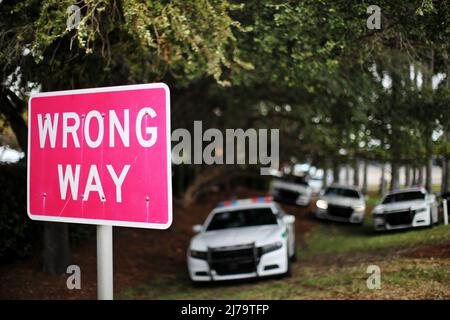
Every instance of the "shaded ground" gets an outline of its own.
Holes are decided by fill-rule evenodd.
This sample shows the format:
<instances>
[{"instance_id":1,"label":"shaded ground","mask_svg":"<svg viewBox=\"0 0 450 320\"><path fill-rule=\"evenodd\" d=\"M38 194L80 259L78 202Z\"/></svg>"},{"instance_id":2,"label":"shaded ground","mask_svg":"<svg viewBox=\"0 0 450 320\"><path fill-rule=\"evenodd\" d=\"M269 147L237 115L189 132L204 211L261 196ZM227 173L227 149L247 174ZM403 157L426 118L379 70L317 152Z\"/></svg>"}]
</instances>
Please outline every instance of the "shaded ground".
<instances>
[{"instance_id":1,"label":"shaded ground","mask_svg":"<svg viewBox=\"0 0 450 320\"><path fill-rule=\"evenodd\" d=\"M342 299L401 298L413 298L450 299L450 228L442 225L436 228L377 235L372 232L370 218L363 227L320 222L313 219L308 209L286 206L286 211L297 216L296 225L299 261L293 265L293 278L249 281L238 284L228 283L197 288L190 284L186 271L185 252L192 234L191 225L202 222L213 207L227 196L213 195L186 209L174 204L174 222L171 228L165 231L124 228L114 228L114 289L116 298L161 299L273 299L311 299L334 298ZM69 291L66 286L67 275L49 276L40 271L39 254L28 260L0 266L0 299L96 299L96 253L95 238L82 245L73 248L73 263L80 265L82 272L82 289ZM373 291L366 288L366 267L371 264L379 265L382 271L382 289ZM262 195L248 190L234 190L241 198Z\"/></svg>"}]
</instances>

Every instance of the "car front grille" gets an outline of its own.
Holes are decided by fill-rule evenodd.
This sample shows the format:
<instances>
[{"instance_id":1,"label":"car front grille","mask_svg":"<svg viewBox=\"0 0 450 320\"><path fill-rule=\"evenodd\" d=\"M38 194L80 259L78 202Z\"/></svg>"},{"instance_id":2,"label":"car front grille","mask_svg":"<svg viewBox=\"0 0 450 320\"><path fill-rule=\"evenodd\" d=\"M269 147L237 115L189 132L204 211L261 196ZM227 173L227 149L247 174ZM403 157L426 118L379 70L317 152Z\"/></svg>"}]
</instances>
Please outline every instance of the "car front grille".
<instances>
[{"instance_id":1,"label":"car front grille","mask_svg":"<svg viewBox=\"0 0 450 320\"><path fill-rule=\"evenodd\" d=\"M223 275L242 274L255 272L259 261L259 256L255 246L253 244L244 246L221 248L209 248L208 253L208 261L211 270L215 270L218 275Z\"/></svg>"},{"instance_id":2,"label":"car front grille","mask_svg":"<svg viewBox=\"0 0 450 320\"><path fill-rule=\"evenodd\" d=\"M404 211L400 211L396 212L386 213L385 218L386 216L386 221L389 225L393 226L400 225L405 225L412 224L414 214L411 210L408 210Z\"/></svg>"},{"instance_id":3,"label":"car front grille","mask_svg":"<svg viewBox=\"0 0 450 320\"><path fill-rule=\"evenodd\" d=\"M352 207L342 206L333 205L329 204L328 207L327 211L329 215L330 215L341 218L345 218L349 219L353 212L353 208Z\"/></svg>"}]
</instances>

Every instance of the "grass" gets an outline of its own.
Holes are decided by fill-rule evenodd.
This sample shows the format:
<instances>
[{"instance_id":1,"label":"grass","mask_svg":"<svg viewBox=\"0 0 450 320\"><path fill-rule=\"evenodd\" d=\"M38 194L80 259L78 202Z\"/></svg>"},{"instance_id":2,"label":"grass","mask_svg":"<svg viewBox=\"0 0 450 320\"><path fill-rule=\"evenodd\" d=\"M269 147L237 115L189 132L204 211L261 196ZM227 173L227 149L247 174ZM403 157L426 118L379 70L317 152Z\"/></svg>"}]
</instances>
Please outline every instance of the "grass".
<instances>
[{"instance_id":1,"label":"grass","mask_svg":"<svg viewBox=\"0 0 450 320\"><path fill-rule=\"evenodd\" d=\"M295 268L293 277L286 279L274 279L255 281L238 284L218 284L198 288L193 286L184 278L179 277L160 279L152 284L126 290L114 298L119 299L230 299L234 300L245 299L399 299L448 299L450 295L448 291L450 284L450 262L430 259L407 259L402 258L391 261L375 260L370 264L377 264L381 269L381 290L369 290L366 285L367 277L367 263L361 263L352 266L340 267L332 265L327 268L308 266Z\"/></svg>"},{"instance_id":2,"label":"grass","mask_svg":"<svg viewBox=\"0 0 450 320\"><path fill-rule=\"evenodd\" d=\"M433 228L391 233L373 234L370 217L363 226L352 226L330 223L318 224L304 238L305 247L298 246L299 261L293 265L293 277L283 279L266 279L235 283L221 283L198 287L193 286L185 275L166 276L147 285L126 289L116 296L117 299L289 299L450 299L450 258L430 258L414 259L395 254L409 249L450 243L450 227L441 225ZM367 277L367 267L374 264L381 268L381 290L369 290L366 285Z\"/></svg>"},{"instance_id":3,"label":"grass","mask_svg":"<svg viewBox=\"0 0 450 320\"><path fill-rule=\"evenodd\" d=\"M369 217L365 224L360 227L341 225L330 223L316 226L308 237L308 250L299 252L300 257L305 257L319 254L352 252L355 253L362 253L366 252L373 253L392 249L409 248L433 244L448 243L450 240L450 227L442 225L433 228L409 230L385 233L375 233L372 228L372 221Z\"/></svg>"}]
</instances>

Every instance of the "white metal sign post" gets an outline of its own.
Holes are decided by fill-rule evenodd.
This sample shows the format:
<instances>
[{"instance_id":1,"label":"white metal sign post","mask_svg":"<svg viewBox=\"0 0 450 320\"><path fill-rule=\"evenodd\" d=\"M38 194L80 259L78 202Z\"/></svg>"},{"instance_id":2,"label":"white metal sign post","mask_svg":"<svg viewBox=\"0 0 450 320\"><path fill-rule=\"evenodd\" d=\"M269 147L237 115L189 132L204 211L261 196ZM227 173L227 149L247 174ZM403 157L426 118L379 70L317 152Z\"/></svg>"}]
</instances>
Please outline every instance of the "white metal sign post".
<instances>
[{"instance_id":1,"label":"white metal sign post","mask_svg":"<svg viewBox=\"0 0 450 320\"><path fill-rule=\"evenodd\" d=\"M448 206L447 199L443 199L443 207L444 223L446 225L448 225L449 221L448 220Z\"/></svg>"},{"instance_id":2,"label":"white metal sign post","mask_svg":"<svg viewBox=\"0 0 450 320\"><path fill-rule=\"evenodd\" d=\"M113 299L113 226L120 226L156 229L167 229L172 222L170 99L169 87L162 83L147 84L41 93L32 96L29 101L28 118L28 144L27 211L29 217L34 220L71 223L97 224L97 261L98 299L104 300Z\"/></svg>"},{"instance_id":3,"label":"white metal sign post","mask_svg":"<svg viewBox=\"0 0 450 320\"><path fill-rule=\"evenodd\" d=\"M112 231L113 227L106 225L98 225L97 228L97 293L99 300L113 300L113 235Z\"/></svg>"}]
</instances>

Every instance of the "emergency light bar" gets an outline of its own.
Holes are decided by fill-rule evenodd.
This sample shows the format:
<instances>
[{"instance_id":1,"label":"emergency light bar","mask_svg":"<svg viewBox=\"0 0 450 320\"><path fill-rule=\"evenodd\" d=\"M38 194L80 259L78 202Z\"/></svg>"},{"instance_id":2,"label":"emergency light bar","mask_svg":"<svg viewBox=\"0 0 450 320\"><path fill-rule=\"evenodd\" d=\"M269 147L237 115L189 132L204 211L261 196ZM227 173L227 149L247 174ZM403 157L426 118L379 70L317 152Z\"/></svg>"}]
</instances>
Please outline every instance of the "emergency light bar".
<instances>
[{"instance_id":1,"label":"emergency light bar","mask_svg":"<svg viewBox=\"0 0 450 320\"><path fill-rule=\"evenodd\" d=\"M273 197L271 196L267 196L265 197L255 197L246 199L234 200L230 200L219 202L217 206L220 207L230 206L255 203L260 203L271 202L273 201Z\"/></svg>"}]
</instances>

